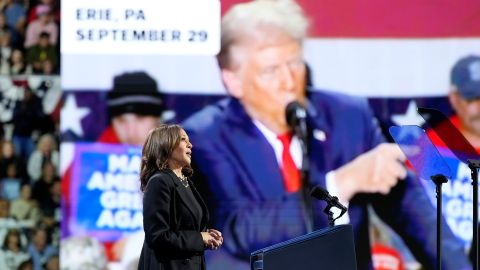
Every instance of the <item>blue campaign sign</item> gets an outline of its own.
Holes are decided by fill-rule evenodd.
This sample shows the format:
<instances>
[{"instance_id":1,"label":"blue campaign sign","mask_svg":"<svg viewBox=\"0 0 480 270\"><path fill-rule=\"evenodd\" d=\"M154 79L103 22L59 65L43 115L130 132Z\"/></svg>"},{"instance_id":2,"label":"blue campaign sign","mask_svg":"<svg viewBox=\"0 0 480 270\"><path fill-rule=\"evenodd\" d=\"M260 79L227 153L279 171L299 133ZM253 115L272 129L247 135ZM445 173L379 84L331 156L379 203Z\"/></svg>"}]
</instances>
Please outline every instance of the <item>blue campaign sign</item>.
<instances>
[{"instance_id":1,"label":"blue campaign sign","mask_svg":"<svg viewBox=\"0 0 480 270\"><path fill-rule=\"evenodd\" d=\"M95 236L101 241L113 241L119 238L123 233L137 231L142 228L143 221L142 212L142 199L139 187L139 173L141 158L141 148L137 147L99 143L77 143L75 147L75 152L71 182L70 186L72 210L69 225L70 232L74 234L86 234Z\"/></svg>"}]
</instances>

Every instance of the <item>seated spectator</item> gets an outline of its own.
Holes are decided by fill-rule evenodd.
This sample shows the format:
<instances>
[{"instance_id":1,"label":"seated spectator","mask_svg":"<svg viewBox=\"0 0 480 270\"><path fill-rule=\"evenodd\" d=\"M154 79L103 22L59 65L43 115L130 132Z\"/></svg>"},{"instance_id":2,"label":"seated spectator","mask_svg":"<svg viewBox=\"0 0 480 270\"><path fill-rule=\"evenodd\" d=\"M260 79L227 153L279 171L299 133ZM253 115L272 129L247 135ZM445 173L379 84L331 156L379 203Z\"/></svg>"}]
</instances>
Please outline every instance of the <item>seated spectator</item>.
<instances>
[{"instance_id":1,"label":"seated spectator","mask_svg":"<svg viewBox=\"0 0 480 270\"><path fill-rule=\"evenodd\" d=\"M42 64L42 73L40 74L46 75L50 75L58 73L57 69L56 64L54 66L54 63L50 60L45 60Z\"/></svg>"},{"instance_id":2,"label":"seated spectator","mask_svg":"<svg viewBox=\"0 0 480 270\"><path fill-rule=\"evenodd\" d=\"M80 269L99 270L105 270L107 267L107 260L104 248L96 239L86 236L77 236L64 239L61 242L60 257L62 270Z\"/></svg>"},{"instance_id":3,"label":"seated spectator","mask_svg":"<svg viewBox=\"0 0 480 270\"><path fill-rule=\"evenodd\" d=\"M49 186L47 195L44 200L40 201L39 204L43 216L42 221L49 229L52 229L60 223L60 196L61 188L60 181L56 178Z\"/></svg>"},{"instance_id":4,"label":"seated spectator","mask_svg":"<svg viewBox=\"0 0 480 270\"><path fill-rule=\"evenodd\" d=\"M24 94L23 99L16 102L13 113L12 122L14 127L13 130L12 140L15 146L17 153L21 158L28 159L34 150L34 143L32 137L35 131L39 130L38 124L44 117L43 107L40 99L33 92L28 86L24 88ZM15 52L14 50L12 57L14 56Z\"/></svg>"},{"instance_id":5,"label":"seated spectator","mask_svg":"<svg viewBox=\"0 0 480 270\"><path fill-rule=\"evenodd\" d=\"M57 149L57 145L54 137L50 134L43 134L39 139L37 144L37 148L31 155L28 161L27 167L28 175L32 181L37 181L41 176L44 164L48 163L52 163L55 168L58 168L59 162L59 153Z\"/></svg>"},{"instance_id":6,"label":"seated spectator","mask_svg":"<svg viewBox=\"0 0 480 270\"><path fill-rule=\"evenodd\" d=\"M32 189L30 185L25 182L21 187L20 198L17 199L11 202L10 211L11 216L15 218L20 222L22 222L28 227L33 227L37 224L40 219L40 211L38 207L38 203L32 199Z\"/></svg>"},{"instance_id":7,"label":"seated spectator","mask_svg":"<svg viewBox=\"0 0 480 270\"><path fill-rule=\"evenodd\" d=\"M5 219L10 218L9 205L9 201L5 199L1 198L0 199L0 219ZM3 223L0 223L0 227L5 227L1 225ZM3 239L1 236L0 239Z\"/></svg>"},{"instance_id":8,"label":"seated spectator","mask_svg":"<svg viewBox=\"0 0 480 270\"><path fill-rule=\"evenodd\" d=\"M6 140L1 143L0 162L0 178L4 178L7 177L7 167L12 164L14 165L17 171L19 177L24 181L29 180L26 171L26 164L21 157L16 156L15 148L14 144L10 141Z\"/></svg>"},{"instance_id":9,"label":"seated spectator","mask_svg":"<svg viewBox=\"0 0 480 270\"><path fill-rule=\"evenodd\" d=\"M4 34L8 34L10 36L8 45L9 47L14 46L23 46L22 38L21 37L15 29L6 24L6 19L4 14L0 12L0 39Z\"/></svg>"},{"instance_id":10,"label":"seated spectator","mask_svg":"<svg viewBox=\"0 0 480 270\"><path fill-rule=\"evenodd\" d=\"M48 238L47 231L42 228L37 228L32 231L31 243L28 247L28 252L32 258L33 264L33 270L43 270L43 265L53 256L57 255L57 249L48 243Z\"/></svg>"},{"instance_id":11,"label":"seated spectator","mask_svg":"<svg viewBox=\"0 0 480 270\"><path fill-rule=\"evenodd\" d=\"M56 170L55 166L51 163L45 163L42 169L42 174L39 180L34 183L33 188L33 198L37 201L40 206L46 204L49 199L50 188L55 181L59 181L59 179L56 175Z\"/></svg>"},{"instance_id":12,"label":"seated spectator","mask_svg":"<svg viewBox=\"0 0 480 270\"><path fill-rule=\"evenodd\" d=\"M33 270L33 263L31 259L28 260L23 262L22 262L17 269L18 270Z\"/></svg>"},{"instance_id":13,"label":"seated spectator","mask_svg":"<svg viewBox=\"0 0 480 270\"><path fill-rule=\"evenodd\" d=\"M7 235L9 229L13 229L18 228L18 224L15 219L10 216L10 212L9 211L10 205L9 201L2 198L0 198L0 243L4 240L6 235Z\"/></svg>"},{"instance_id":14,"label":"seated spectator","mask_svg":"<svg viewBox=\"0 0 480 270\"><path fill-rule=\"evenodd\" d=\"M4 0L5 5L3 9L3 13L5 16L6 24L11 27L13 28L21 34L25 32L26 18L26 11L24 7L20 4L13 0Z\"/></svg>"},{"instance_id":15,"label":"seated spectator","mask_svg":"<svg viewBox=\"0 0 480 270\"><path fill-rule=\"evenodd\" d=\"M22 180L18 177L16 168L14 164L10 164L7 168L7 176L4 178L0 179L0 193L1 197L10 201L14 200L20 197L20 187L22 183Z\"/></svg>"},{"instance_id":16,"label":"seated spectator","mask_svg":"<svg viewBox=\"0 0 480 270\"><path fill-rule=\"evenodd\" d=\"M1 248L0 253L0 269L5 270L17 270L21 263L30 259L30 256L23 249L21 243L21 236L19 231L15 229L10 229L7 233L3 242L2 250Z\"/></svg>"},{"instance_id":17,"label":"seated spectator","mask_svg":"<svg viewBox=\"0 0 480 270\"><path fill-rule=\"evenodd\" d=\"M11 55L12 49L10 46L10 34L9 32L5 32L0 35L0 74L3 75L9 75L9 63L8 61Z\"/></svg>"},{"instance_id":18,"label":"seated spectator","mask_svg":"<svg viewBox=\"0 0 480 270\"><path fill-rule=\"evenodd\" d=\"M25 42L24 44L25 48L29 48L37 44L41 33L46 32L50 34L50 44L55 45L57 44L58 34L59 29L57 24L54 22L53 17L51 13L49 5L41 5L37 7L37 12L38 18L34 21L30 23L27 27L25 38Z\"/></svg>"},{"instance_id":19,"label":"seated spectator","mask_svg":"<svg viewBox=\"0 0 480 270\"><path fill-rule=\"evenodd\" d=\"M27 65L23 50L19 48L13 48L10 57L8 60L8 71L9 75L15 75L30 74L31 72L30 67Z\"/></svg>"},{"instance_id":20,"label":"seated spectator","mask_svg":"<svg viewBox=\"0 0 480 270\"><path fill-rule=\"evenodd\" d=\"M58 61L57 53L54 47L50 43L49 38L50 34L46 32L42 32L39 38L38 43L28 49L27 62L32 66L32 70L34 74L51 74L57 65Z\"/></svg>"}]
</instances>

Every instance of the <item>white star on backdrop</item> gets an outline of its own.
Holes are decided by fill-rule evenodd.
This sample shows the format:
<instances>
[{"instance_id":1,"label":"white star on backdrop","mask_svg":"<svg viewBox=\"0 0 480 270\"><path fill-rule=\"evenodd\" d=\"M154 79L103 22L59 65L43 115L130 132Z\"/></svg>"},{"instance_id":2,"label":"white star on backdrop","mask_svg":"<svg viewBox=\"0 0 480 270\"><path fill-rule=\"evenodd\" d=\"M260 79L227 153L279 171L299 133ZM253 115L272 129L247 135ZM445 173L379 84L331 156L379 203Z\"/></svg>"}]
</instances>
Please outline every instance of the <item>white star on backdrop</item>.
<instances>
[{"instance_id":1,"label":"white star on backdrop","mask_svg":"<svg viewBox=\"0 0 480 270\"><path fill-rule=\"evenodd\" d=\"M410 101L407 109L405 113L406 114L395 114L391 116L392 121L396 124L400 126L405 125L415 125L419 126L424 125L425 121L417 112L417 107L416 103L414 100Z\"/></svg>"},{"instance_id":2,"label":"white star on backdrop","mask_svg":"<svg viewBox=\"0 0 480 270\"><path fill-rule=\"evenodd\" d=\"M83 131L81 121L84 117L90 113L90 109L86 107L78 107L76 103L74 95L68 95L65 102L64 106L61 111L60 131L63 132L70 130L77 135L83 136Z\"/></svg>"}]
</instances>

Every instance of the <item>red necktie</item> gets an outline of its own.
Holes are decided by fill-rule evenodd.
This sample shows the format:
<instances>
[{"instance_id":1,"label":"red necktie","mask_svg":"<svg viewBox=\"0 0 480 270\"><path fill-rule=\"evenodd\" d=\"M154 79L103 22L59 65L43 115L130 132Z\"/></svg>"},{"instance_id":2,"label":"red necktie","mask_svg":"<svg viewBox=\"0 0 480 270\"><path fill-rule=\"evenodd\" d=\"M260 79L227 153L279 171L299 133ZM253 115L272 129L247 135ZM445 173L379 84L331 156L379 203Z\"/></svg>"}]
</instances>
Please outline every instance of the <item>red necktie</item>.
<instances>
[{"instance_id":1,"label":"red necktie","mask_svg":"<svg viewBox=\"0 0 480 270\"><path fill-rule=\"evenodd\" d=\"M282 142L283 147L282 158L282 164L281 168L284 181L285 188L287 192L297 192L300 188L300 175L299 171L296 166L290 153L290 145L292 137L290 133L286 133L284 134L278 135L278 139Z\"/></svg>"}]
</instances>

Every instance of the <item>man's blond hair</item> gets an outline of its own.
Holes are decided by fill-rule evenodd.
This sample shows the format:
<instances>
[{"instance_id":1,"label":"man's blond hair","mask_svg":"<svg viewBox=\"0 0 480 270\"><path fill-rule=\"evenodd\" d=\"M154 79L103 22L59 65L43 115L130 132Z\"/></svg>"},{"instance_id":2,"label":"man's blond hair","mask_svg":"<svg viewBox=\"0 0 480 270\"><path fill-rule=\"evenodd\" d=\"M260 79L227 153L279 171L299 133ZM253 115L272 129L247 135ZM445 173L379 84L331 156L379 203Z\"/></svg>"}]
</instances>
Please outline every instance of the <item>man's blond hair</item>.
<instances>
[{"instance_id":1,"label":"man's blond hair","mask_svg":"<svg viewBox=\"0 0 480 270\"><path fill-rule=\"evenodd\" d=\"M301 43L306 36L309 23L301 7L293 0L257 0L249 2L235 5L223 16L221 27L221 49L217 58L221 68L231 68L232 64L232 56L231 47L242 41L248 43L248 37L253 37L253 33L260 33L264 35L269 35L268 31L273 29Z\"/></svg>"}]
</instances>

